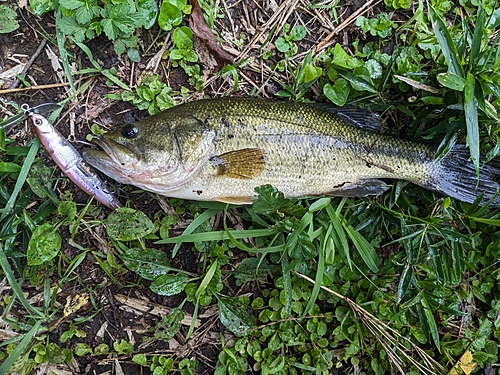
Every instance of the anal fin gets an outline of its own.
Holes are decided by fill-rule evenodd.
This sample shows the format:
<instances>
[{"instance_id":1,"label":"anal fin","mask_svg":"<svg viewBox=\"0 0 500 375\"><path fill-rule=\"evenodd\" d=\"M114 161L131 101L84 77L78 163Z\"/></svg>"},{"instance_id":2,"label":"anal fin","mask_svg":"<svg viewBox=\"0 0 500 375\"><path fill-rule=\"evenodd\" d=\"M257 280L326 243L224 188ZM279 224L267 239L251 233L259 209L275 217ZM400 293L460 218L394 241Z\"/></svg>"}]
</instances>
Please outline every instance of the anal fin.
<instances>
[{"instance_id":1,"label":"anal fin","mask_svg":"<svg viewBox=\"0 0 500 375\"><path fill-rule=\"evenodd\" d=\"M237 196L233 197L227 196L225 197L218 197L216 200L220 202L237 205L243 205L252 204L254 200L253 197Z\"/></svg>"},{"instance_id":2,"label":"anal fin","mask_svg":"<svg viewBox=\"0 0 500 375\"><path fill-rule=\"evenodd\" d=\"M359 197L367 196L372 195L378 195L384 193L388 188L387 184L383 181L376 179L367 179L354 182L347 181L342 184L338 185L331 191L327 193L327 195L334 196Z\"/></svg>"}]
</instances>

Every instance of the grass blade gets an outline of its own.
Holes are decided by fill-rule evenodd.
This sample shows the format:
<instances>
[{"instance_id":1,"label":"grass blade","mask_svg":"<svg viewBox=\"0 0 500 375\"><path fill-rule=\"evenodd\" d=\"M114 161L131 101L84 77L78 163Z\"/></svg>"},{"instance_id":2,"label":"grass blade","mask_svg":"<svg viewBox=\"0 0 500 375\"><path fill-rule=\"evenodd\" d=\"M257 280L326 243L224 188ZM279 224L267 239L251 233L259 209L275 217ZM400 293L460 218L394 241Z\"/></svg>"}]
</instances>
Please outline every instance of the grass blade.
<instances>
[{"instance_id":1,"label":"grass blade","mask_svg":"<svg viewBox=\"0 0 500 375\"><path fill-rule=\"evenodd\" d=\"M8 358L4 361L0 367L0 374L6 374L9 369L22 354L26 352L31 342L41 328L41 321L37 321L29 331L25 333L23 338L13 351L9 354Z\"/></svg>"},{"instance_id":2,"label":"grass blade","mask_svg":"<svg viewBox=\"0 0 500 375\"><path fill-rule=\"evenodd\" d=\"M88 47L82 43L78 42L72 38L72 40L79 48L83 50L88 57L93 66L102 74L111 81L118 86L123 89L127 91L128 91L132 90L123 82L116 76L109 71L109 69L103 69L97 62L93 57L92 53Z\"/></svg>"},{"instance_id":3,"label":"grass blade","mask_svg":"<svg viewBox=\"0 0 500 375\"><path fill-rule=\"evenodd\" d=\"M12 289L13 294L19 301L28 312L34 316L43 317L43 313L36 308L31 305L22 292L20 287L12 271L7 258L2 248L0 246L0 266L9 284ZM0 374L2 373L0 370Z\"/></svg>"},{"instance_id":4,"label":"grass blade","mask_svg":"<svg viewBox=\"0 0 500 375\"><path fill-rule=\"evenodd\" d=\"M288 256L285 252L283 255L281 265L283 277L283 285L285 297L285 319L290 317L291 313L292 301L292 287L291 276L289 268Z\"/></svg>"},{"instance_id":5,"label":"grass blade","mask_svg":"<svg viewBox=\"0 0 500 375\"><path fill-rule=\"evenodd\" d=\"M4 208L0 217L0 222L11 213L15 205L17 198L26 179L30 169L35 159L37 153L40 147L40 143L38 139L34 139L32 143L29 151L24 162L21 170L19 173L14 189L7 202Z\"/></svg>"},{"instance_id":6,"label":"grass blade","mask_svg":"<svg viewBox=\"0 0 500 375\"><path fill-rule=\"evenodd\" d=\"M55 17L56 15L56 33L57 43L64 71L69 84L71 90L71 94L74 94L76 91L73 80L71 70L68 59L68 55L67 51L65 47L65 37L61 30L60 30L59 26L61 19L61 8L58 6L56 6Z\"/></svg>"},{"instance_id":7,"label":"grass blade","mask_svg":"<svg viewBox=\"0 0 500 375\"><path fill-rule=\"evenodd\" d=\"M180 240L180 242L175 241L169 242L156 242L159 243L176 243L172 253L172 258L175 257L180 247L183 242L196 242L194 241L189 241L183 240L180 238L189 235L198 227L204 222L209 219L220 211L219 209L207 209L207 210L194 219L184 231L181 236L175 238ZM165 241L167 240L162 240Z\"/></svg>"},{"instance_id":8,"label":"grass blade","mask_svg":"<svg viewBox=\"0 0 500 375\"><path fill-rule=\"evenodd\" d=\"M425 297L422 297L421 302L421 306L417 305L417 309L420 316L420 320L422 324L422 328L427 335L435 344L439 351L441 351L440 347L440 343L438 329L431 309L429 306L427 301Z\"/></svg>"},{"instance_id":9,"label":"grass blade","mask_svg":"<svg viewBox=\"0 0 500 375\"><path fill-rule=\"evenodd\" d=\"M209 232L189 234L183 234L179 236L157 241L156 240L155 244L170 244L174 243L179 245L185 242L192 242L215 241L231 239L225 231L216 231L214 232ZM230 235L235 239L263 237L272 235L276 233L275 228L267 228L265 229L241 230L229 230ZM188 230L186 228L185 232Z\"/></svg>"},{"instance_id":10,"label":"grass blade","mask_svg":"<svg viewBox=\"0 0 500 375\"><path fill-rule=\"evenodd\" d=\"M462 67L459 62L458 54L456 46L452 39L447 27L443 20L432 7L429 7L429 12L433 25L435 34L442 51L445 59L451 72L459 76L464 77L464 71Z\"/></svg>"},{"instance_id":11,"label":"grass blade","mask_svg":"<svg viewBox=\"0 0 500 375\"><path fill-rule=\"evenodd\" d=\"M217 260L215 260L210 267L208 271L199 286L196 292L195 293L195 299L198 300L203 293L204 293L210 282L214 276L218 266L218 264Z\"/></svg>"},{"instance_id":12,"label":"grass blade","mask_svg":"<svg viewBox=\"0 0 500 375\"><path fill-rule=\"evenodd\" d=\"M413 270L412 266L408 263L406 263L401 274L400 279L397 290L397 304L401 303L411 283L413 276Z\"/></svg>"},{"instance_id":13,"label":"grass blade","mask_svg":"<svg viewBox=\"0 0 500 375\"><path fill-rule=\"evenodd\" d=\"M379 270L377 265L380 261L378 256L375 250L371 244L361 235L357 232L354 229L351 225L345 227L346 231L365 263L371 271L375 273Z\"/></svg>"},{"instance_id":14,"label":"grass blade","mask_svg":"<svg viewBox=\"0 0 500 375\"><path fill-rule=\"evenodd\" d=\"M471 45L469 60L469 69L475 68L476 64L476 60L479 54L482 43L483 34L484 20L484 13L482 4L479 4L479 8L476 23Z\"/></svg>"},{"instance_id":15,"label":"grass blade","mask_svg":"<svg viewBox=\"0 0 500 375\"><path fill-rule=\"evenodd\" d=\"M477 107L477 101L474 94L475 84L475 76L468 71L466 79L466 84L464 90L464 106L466 123L467 133L466 141L470 149L470 152L473 163L476 170L477 177L479 178L479 157L480 153L479 134L479 123Z\"/></svg>"},{"instance_id":16,"label":"grass blade","mask_svg":"<svg viewBox=\"0 0 500 375\"><path fill-rule=\"evenodd\" d=\"M333 229L330 225L324 237L322 246L319 252L315 281L313 285L313 290L311 291L311 295L305 309L304 310L301 319L302 319L308 314L316 300L323 284L323 280L325 264L325 260L326 248L330 234Z\"/></svg>"},{"instance_id":17,"label":"grass blade","mask_svg":"<svg viewBox=\"0 0 500 375\"><path fill-rule=\"evenodd\" d=\"M339 253L352 271L353 268L352 262L350 256L349 248L345 232L342 226L339 218L336 211L331 206L327 206L326 209L334 229L331 235L336 247L339 251Z\"/></svg>"}]
</instances>

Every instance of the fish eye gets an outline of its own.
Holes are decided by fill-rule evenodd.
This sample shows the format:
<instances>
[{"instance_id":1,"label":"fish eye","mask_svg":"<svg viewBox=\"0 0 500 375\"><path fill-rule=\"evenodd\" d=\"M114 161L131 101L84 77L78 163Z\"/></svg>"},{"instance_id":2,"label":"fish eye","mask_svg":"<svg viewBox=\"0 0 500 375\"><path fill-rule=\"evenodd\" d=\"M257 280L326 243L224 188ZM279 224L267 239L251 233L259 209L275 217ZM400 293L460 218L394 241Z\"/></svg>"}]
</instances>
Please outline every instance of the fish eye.
<instances>
[{"instance_id":1,"label":"fish eye","mask_svg":"<svg viewBox=\"0 0 500 375\"><path fill-rule=\"evenodd\" d=\"M122 129L121 133L124 138L131 139L135 138L138 133L138 129L137 125L133 124L126 124Z\"/></svg>"}]
</instances>

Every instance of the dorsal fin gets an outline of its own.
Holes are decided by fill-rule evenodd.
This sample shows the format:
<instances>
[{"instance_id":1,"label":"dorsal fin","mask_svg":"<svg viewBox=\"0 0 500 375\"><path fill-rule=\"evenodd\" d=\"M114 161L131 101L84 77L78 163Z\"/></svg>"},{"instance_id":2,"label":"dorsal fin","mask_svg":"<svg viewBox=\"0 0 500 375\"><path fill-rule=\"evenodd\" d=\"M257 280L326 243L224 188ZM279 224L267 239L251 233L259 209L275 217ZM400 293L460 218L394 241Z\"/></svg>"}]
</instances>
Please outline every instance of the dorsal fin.
<instances>
[{"instance_id":1,"label":"dorsal fin","mask_svg":"<svg viewBox=\"0 0 500 375\"><path fill-rule=\"evenodd\" d=\"M327 103L311 103L310 105L318 109L331 113L349 125L355 127L376 132L382 132L383 130L379 117L374 113L367 109L353 105L345 105L342 107Z\"/></svg>"}]
</instances>

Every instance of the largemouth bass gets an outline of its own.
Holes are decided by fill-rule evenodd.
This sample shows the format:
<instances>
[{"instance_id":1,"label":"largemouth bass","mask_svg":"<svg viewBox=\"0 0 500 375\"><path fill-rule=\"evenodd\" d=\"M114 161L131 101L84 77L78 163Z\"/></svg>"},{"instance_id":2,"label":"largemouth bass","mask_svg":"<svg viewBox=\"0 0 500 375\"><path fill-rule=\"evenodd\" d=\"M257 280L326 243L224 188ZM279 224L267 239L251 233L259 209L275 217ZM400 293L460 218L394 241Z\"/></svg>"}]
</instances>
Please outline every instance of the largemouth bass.
<instances>
[{"instance_id":1,"label":"largemouth bass","mask_svg":"<svg viewBox=\"0 0 500 375\"><path fill-rule=\"evenodd\" d=\"M220 201L237 204L247 204L253 201L255 187L269 183L289 197L298 197L328 195L337 196L363 196L383 193L388 188L381 179L402 179L466 202L473 202L481 192L485 200L493 197L500 186L495 180L500 171L494 166L486 165L482 168L479 183L466 146L456 145L446 156L439 159L435 158L436 149L431 145L403 140L380 134L381 123L371 112L355 107L336 107L325 104L309 104L248 98L219 98L195 101L181 105L136 122L122 125L93 141L103 150L86 149L82 155L89 163L118 182L135 185L145 190L172 197L194 200Z\"/></svg>"}]
</instances>

